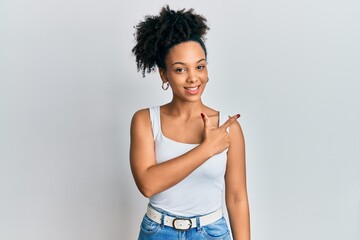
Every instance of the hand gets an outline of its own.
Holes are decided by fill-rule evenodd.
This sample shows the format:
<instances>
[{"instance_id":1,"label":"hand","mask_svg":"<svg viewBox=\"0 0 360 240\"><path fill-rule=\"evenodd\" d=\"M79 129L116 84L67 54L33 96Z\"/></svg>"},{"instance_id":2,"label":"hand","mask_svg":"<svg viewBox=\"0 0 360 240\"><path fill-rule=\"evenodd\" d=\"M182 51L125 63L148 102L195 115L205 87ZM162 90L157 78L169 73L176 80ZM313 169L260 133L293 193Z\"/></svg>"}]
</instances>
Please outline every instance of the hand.
<instances>
[{"instance_id":1,"label":"hand","mask_svg":"<svg viewBox=\"0 0 360 240\"><path fill-rule=\"evenodd\" d=\"M204 122L203 142L201 143L207 145L210 153L211 153L211 156L215 155L222 152L230 146L230 142L229 135L227 131L227 128L240 117L240 114L235 115L231 117L222 125L218 127L212 127L209 119L208 116L202 113L201 115Z\"/></svg>"}]
</instances>

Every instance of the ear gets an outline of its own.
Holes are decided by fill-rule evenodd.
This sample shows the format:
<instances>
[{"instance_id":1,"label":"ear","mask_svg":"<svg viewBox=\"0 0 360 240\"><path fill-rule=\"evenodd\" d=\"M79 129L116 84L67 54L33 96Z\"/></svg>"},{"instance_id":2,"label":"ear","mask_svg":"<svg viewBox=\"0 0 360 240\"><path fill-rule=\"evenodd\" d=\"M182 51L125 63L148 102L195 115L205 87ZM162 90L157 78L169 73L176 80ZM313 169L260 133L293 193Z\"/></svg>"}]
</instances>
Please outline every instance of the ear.
<instances>
[{"instance_id":1,"label":"ear","mask_svg":"<svg viewBox=\"0 0 360 240\"><path fill-rule=\"evenodd\" d=\"M159 73L161 78L163 82L164 83L168 82L167 75L166 74L166 70L162 68L159 68Z\"/></svg>"}]
</instances>

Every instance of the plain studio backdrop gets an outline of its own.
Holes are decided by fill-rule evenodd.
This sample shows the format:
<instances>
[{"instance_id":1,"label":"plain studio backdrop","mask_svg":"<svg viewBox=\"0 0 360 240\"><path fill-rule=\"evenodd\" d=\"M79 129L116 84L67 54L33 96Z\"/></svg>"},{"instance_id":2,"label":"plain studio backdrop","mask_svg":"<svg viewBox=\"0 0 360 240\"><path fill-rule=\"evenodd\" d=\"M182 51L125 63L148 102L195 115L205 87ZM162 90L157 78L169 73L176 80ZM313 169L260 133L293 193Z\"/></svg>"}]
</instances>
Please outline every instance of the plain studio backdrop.
<instances>
[{"instance_id":1,"label":"plain studio backdrop","mask_svg":"<svg viewBox=\"0 0 360 240\"><path fill-rule=\"evenodd\" d=\"M129 167L129 130L131 117L136 110L165 103L171 99L171 91L163 92L157 72L144 78L138 73L132 53L134 26L146 15L157 14L162 6L168 3L176 9L193 7L197 12L206 16L211 29L207 37L210 82L203 97L204 103L229 114L241 113L240 121L246 138L248 190L251 211L252 239L267 240L356 240L360 238L360 0L322 0L188 1L146 1L24 0L1 0L0 5L0 240L134 240L137 236L141 219L146 209L147 199L140 194L135 185Z\"/></svg>"}]
</instances>

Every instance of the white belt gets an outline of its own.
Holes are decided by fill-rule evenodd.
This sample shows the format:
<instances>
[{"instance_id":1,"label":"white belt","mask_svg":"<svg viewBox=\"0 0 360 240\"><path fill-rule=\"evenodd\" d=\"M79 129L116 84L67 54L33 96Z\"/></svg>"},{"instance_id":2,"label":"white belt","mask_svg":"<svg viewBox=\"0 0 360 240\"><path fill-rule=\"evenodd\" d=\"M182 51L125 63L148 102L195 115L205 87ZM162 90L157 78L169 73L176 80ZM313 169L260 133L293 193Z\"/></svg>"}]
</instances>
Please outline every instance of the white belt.
<instances>
[{"instance_id":1,"label":"white belt","mask_svg":"<svg viewBox=\"0 0 360 240\"><path fill-rule=\"evenodd\" d=\"M197 227L197 224L196 217L192 218L178 218L165 215L164 218L164 225L167 226L172 227L178 230L190 230L188 229L193 228ZM216 211L206 215L202 216L199 217L200 226L205 226L214 222L218 220L222 217L222 209L220 209ZM161 224L162 213L148 206L146 215L152 220L158 223L159 224Z\"/></svg>"}]
</instances>

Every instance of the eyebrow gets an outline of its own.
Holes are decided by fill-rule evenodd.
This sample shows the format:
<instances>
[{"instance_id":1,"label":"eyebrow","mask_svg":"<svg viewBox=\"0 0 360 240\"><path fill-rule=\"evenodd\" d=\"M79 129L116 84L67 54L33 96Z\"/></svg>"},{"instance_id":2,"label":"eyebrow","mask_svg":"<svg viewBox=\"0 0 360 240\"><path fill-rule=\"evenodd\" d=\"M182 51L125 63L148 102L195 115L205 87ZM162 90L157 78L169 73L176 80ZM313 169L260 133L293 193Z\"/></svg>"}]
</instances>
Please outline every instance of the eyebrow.
<instances>
[{"instance_id":1,"label":"eyebrow","mask_svg":"<svg viewBox=\"0 0 360 240\"><path fill-rule=\"evenodd\" d=\"M181 62L176 62L171 65L172 66L176 64L187 65L185 63ZM205 60L207 59L203 58L199 60L195 63L198 63L202 61L207 61Z\"/></svg>"}]
</instances>

